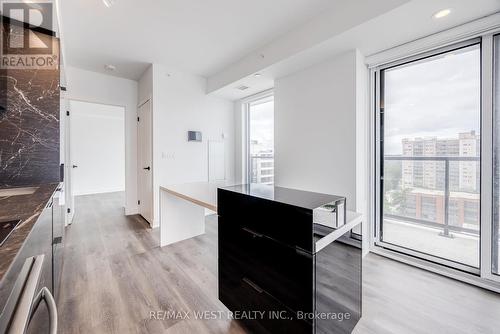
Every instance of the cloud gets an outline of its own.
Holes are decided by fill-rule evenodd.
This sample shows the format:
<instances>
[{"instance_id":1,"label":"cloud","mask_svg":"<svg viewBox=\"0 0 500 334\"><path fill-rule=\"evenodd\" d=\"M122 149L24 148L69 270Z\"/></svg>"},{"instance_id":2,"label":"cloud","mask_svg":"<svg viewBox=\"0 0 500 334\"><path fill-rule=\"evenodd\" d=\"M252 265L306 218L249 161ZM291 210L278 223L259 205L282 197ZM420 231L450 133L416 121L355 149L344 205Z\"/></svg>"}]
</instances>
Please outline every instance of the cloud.
<instances>
[{"instance_id":1,"label":"cloud","mask_svg":"<svg viewBox=\"0 0 500 334\"><path fill-rule=\"evenodd\" d=\"M384 121L385 135L385 154L402 154L401 139L406 138L412 138L426 136L434 136L440 138L457 138L459 132L480 131L480 51L478 46L472 46L454 53L429 58L425 60L396 67L385 71Z\"/></svg>"},{"instance_id":2,"label":"cloud","mask_svg":"<svg viewBox=\"0 0 500 334\"><path fill-rule=\"evenodd\" d=\"M264 103L260 104L251 106L250 111L250 134L251 140L256 140L260 143L264 143L267 149L273 149L274 143L274 101Z\"/></svg>"}]
</instances>

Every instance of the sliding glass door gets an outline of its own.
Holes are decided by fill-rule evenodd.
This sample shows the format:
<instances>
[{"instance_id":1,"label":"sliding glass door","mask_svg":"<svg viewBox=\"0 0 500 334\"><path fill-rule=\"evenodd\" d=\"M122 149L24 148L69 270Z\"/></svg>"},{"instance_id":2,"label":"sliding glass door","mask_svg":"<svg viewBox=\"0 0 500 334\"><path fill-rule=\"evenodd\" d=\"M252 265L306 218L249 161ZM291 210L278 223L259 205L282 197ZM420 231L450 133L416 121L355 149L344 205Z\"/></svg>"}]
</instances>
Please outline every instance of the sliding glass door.
<instances>
[{"instance_id":1,"label":"sliding glass door","mask_svg":"<svg viewBox=\"0 0 500 334\"><path fill-rule=\"evenodd\" d=\"M378 245L432 261L469 271L477 271L480 265L480 199L481 105L481 43L477 40L380 68L378 72L379 138L380 215Z\"/></svg>"}]
</instances>

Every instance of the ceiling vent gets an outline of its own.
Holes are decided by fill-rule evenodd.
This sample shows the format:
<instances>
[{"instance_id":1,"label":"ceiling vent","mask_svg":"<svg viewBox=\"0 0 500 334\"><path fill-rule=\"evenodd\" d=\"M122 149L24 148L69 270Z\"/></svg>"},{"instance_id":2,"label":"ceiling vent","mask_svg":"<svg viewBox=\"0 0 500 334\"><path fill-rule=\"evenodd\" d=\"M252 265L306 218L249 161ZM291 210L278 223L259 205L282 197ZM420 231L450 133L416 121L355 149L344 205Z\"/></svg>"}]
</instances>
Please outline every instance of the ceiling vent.
<instances>
[{"instance_id":1,"label":"ceiling vent","mask_svg":"<svg viewBox=\"0 0 500 334\"><path fill-rule=\"evenodd\" d=\"M243 91L249 88L248 86L242 85L235 88L242 91Z\"/></svg>"}]
</instances>

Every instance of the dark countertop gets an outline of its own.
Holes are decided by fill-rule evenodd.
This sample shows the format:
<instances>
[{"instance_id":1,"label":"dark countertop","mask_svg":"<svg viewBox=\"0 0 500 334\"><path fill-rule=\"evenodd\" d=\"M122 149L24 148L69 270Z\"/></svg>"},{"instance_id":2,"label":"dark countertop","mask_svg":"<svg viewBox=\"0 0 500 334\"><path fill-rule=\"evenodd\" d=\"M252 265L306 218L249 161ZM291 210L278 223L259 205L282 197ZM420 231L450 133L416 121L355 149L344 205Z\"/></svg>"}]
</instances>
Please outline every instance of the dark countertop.
<instances>
[{"instance_id":1,"label":"dark countertop","mask_svg":"<svg viewBox=\"0 0 500 334\"><path fill-rule=\"evenodd\" d=\"M277 202L303 208L312 210L329 203L345 199L345 197L324 194L281 187L262 184L245 184L241 185L237 185L219 188L221 189L259 198L266 199Z\"/></svg>"},{"instance_id":2,"label":"dark countertop","mask_svg":"<svg viewBox=\"0 0 500 334\"><path fill-rule=\"evenodd\" d=\"M9 220L20 219L21 221L17 227L0 248L0 280L2 279L17 255L23 244L36 222L38 218L58 186L58 183L46 184L36 186L39 188L32 194L26 195L10 196L0 197L0 221L5 221Z\"/></svg>"},{"instance_id":3,"label":"dark countertop","mask_svg":"<svg viewBox=\"0 0 500 334\"><path fill-rule=\"evenodd\" d=\"M274 238L279 238L288 233L288 239L298 243L302 249L313 253L317 253L330 244L348 233L361 222L361 215L353 212L346 213L345 205L346 197L340 196L332 195L262 184L245 184L225 187L220 187L218 191L231 192L240 195L253 197L283 204L310 211L313 215L305 220L301 220L298 216L296 222L307 223L301 225L310 227L303 229L296 227L293 233L288 230L285 234L279 227L272 228L266 233L274 233ZM316 210L321 211L326 211L329 216L330 212L335 212L322 221L313 219L318 219L315 214ZM283 211L278 211L281 213L271 219L280 220L285 219L294 219L293 217L283 216ZM336 226L336 219L343 220L342 224ZM297 233L303 235L303 238L297 238ZM256 210L257 208L253 206L247 210ZM265 227L259 226L259 228L265 229ZM308 247L312 242L312 247ZM331 210L335 207L335 211ZM296 232L300 229L300 233Z\"/></svg>"}]
</instances>

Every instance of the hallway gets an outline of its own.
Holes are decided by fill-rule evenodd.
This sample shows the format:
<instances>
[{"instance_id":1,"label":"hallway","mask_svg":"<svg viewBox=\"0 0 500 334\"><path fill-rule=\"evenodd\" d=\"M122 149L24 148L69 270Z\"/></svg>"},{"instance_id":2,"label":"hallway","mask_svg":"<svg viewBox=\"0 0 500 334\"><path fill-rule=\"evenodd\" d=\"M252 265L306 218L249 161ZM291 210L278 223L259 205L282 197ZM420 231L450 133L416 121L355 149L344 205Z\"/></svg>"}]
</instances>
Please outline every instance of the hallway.
<instances>
[{"instance_id":1,"label":"hallway","mask_svg":"<svg viewBox=\"0 0 500 334\"><path fill-rule=\"evenodd\" d=\"M205 235L184 241L161 249L157 245L158 230L151 230L139 216L126 217L123 213L123 192L76 197L75 222L68 228L64 254L63 277L59 301L60 333L245 333L236 321L227 320L227 313L219 320L200 320L191 315L187 320L180 316L175 319L151 319L151 313L162 310L178 312L227 310L217 299L217 224L214 216L207 217L207 231ZM353 333L405 334L410 333L468 334L473 333L496 334L500 327L500 295L371 254L364 259L363 276L363 317Z\"/></svg>"}]
</instances>

